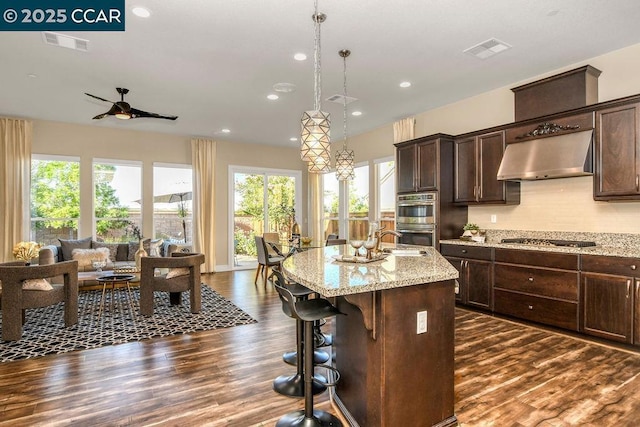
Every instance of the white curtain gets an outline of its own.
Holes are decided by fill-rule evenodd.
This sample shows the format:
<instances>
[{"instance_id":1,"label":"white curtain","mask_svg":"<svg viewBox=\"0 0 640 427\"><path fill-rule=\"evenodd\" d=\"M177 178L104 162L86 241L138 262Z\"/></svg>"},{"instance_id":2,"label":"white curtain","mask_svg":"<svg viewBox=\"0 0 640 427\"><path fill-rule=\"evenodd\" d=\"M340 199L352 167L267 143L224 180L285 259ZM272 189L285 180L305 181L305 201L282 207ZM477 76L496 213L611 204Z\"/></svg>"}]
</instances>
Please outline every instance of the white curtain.
<instances>
[{"instance_id":1,"label":"white curtain","mask_svg":"<svg viewBox=\"0 0 640 427\"><path fill-rule=\"evenodd\" d=\"M309 186L308 184L309 192L309 213L311 228L308 233L312 237L314 242L320 243L324 241L324 236L323 229L324 225L323 216L323 197L321 193L321 185L323 174L310 173L308 174Z\"/></svg>"},{"instance_id":2,"label":"white curtain","mask_svg":"<svg viewBox=\"0 0 640 427\"><path fill-rule=\"evenodd\" d=\"M20 241L28 240L30 215L29 200L31 151L32 145L32 123L23 119L0 118L0 169L0 260L5 261L13 260L13 246Z\"/></svg>"},{"instance_id":3,"label":"white curtain","mask_svg":"<svg viewBox=\"0 0 640 427\"><path fill-rule=\"evenodd\" d=\"M394 139L394 143L398 143L403 141L410 140L415 138L415 117L409 117L408 118L402 119L393 123Z\"/></svg>"},{"instance_id":4,"label":"white curtain","mask_svg":"<svg viewBox=\"0 0 640 427\"><path fill-rule=\"evenodd\" d=\"M214 272L216 260L215 251L216 244L215 227L215 179L216 144L214 140L202 139L191 139L193 176L193 241L194 251L205 254L205 261L202 272Z\"/></svg>"}]
</instances>

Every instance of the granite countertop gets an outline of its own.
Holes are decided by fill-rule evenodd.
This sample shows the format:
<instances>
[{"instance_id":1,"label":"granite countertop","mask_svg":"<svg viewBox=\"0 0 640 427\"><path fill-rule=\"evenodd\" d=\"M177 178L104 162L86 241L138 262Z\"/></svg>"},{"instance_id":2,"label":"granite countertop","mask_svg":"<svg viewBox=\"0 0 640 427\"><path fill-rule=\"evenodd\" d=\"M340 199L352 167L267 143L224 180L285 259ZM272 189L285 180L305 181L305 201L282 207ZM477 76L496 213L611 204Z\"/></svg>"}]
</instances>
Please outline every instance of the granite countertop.
<instances>
[{"instance_id":1,"label":"granite countertop","mask_svg":"<svg viewBox=\"0 0 640 427\"><path fill-rule=\"evenodd\" d=\"M640 258L640 249L636 246L613 246L598 244L595 246L581 248L556 246L518 244L510 243L504 243L489 241L482 243L455 239L449 240L441 240L439 244L449 244L471 246L526 250L576 254L593 255Z\"/></svg>"},{"instance_id":2,"label":"granite countertop","mask_svg":"<svg viewBox=\"0 0 640 427\"><path fill-rule=\"evenodd\" d=\"M340 245L308 250L294 255L283 262L283 270L290 279L299 283L326 297L330 297L355 294L449 280L458 278L458 271L432 247L418 247L428 252L423 256L411 256L389 255L383 259L367 263L340 262L333 257L346 254L351 255L354 249L347 245Z\"/></svg>"}]
</instances>

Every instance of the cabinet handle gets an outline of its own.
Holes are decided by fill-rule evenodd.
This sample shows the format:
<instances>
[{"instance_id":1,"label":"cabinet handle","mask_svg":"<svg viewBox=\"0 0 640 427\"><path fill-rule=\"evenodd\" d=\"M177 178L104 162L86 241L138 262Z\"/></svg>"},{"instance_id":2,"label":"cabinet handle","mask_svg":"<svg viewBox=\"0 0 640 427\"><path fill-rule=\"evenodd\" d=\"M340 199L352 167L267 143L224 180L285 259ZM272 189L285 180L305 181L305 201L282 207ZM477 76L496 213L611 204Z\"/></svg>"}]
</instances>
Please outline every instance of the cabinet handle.
<instances>
[{"instance_id":1,"label":"cabinet handle","mask_svg":"<svg viewBox=\"0 0 640 427\"><path fill-rule=\"evenodd\" d=\"M528 279L531 283L532 281L533 283L534 279L533 277L529 277Z\"/></svg>"},{"instance_id":2,"label":"cabinet handle","mask_svg":"<svg viewBox=\"0 0 640 427\"><path fill-rule=\"evenodd\" d=\"M636 191L640 191L640 175L636 175Z\"/></svg>"},{"instance_id":3,"label":"cabinet handle","mask_svg":"<svg viewBox=\"0 0 640 427\"><path fill-rule=\"evenodd\" d=\"M533 306L532 305L528 305L528 309L531 310L533 310Z\"/></svg>"},{"instance_id":4,"label":"cabinet handle","mask_svg":"<svg viewBox=\"0 0 640 427\"><path fill-rule=\"evenodd\" d=\"M636 280L635 285L635 293L636 299L640 298L640 280Z\"/></svg>"},{"instance_id":5,"label":"cabinet handle","mask_svg":"<svg viewBox=\"0 0 640 427\"><path fill-rule=\"evenodd\" d=\"M626 298L629 299L630 295L631 279L628 279L627 281Z\"/></svg>"},{"instance_id":6,"label":"cabinet handle","mask_svg":"<svg viewBox=\"0 0 640 427\"><path fill-rule=\"evenodd\" d=\"M636 270L637 266L636 268L636 265L632 265L630 266L631 270Z\"/></svg>"},{"instance_id":7,"label":"cabinet handle","mask_svg":"<svg viewBox=\"0 0 640 427\"><path fill-rule=\"evenodd\" d=\"M474 186L473 193L473 197L476 201L477 199L477 188L478 187Z\"/></svg>"},{"instance_id":8,"label":"cabinet handle","mask_svg":"<svg viewBox=\"0 0 640 427\"><path fill-rule=\"evenodd\" d=\"M461 252L464 254L468 253L467 252L466 248L465 250L464 248Z\"/></svg>"}]
</instances>

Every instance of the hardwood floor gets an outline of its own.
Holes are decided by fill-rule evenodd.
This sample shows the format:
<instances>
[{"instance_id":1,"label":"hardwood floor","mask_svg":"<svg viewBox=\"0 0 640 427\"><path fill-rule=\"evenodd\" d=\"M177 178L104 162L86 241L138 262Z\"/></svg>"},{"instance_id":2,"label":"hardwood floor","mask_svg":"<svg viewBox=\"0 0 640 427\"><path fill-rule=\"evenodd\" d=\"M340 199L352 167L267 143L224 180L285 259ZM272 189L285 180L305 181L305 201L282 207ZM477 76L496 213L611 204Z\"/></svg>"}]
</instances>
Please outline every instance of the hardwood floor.
<instances>
[{"instance_id":1,"label":"hardwood floor","mask_svg":"<svg viewBox=\"0 0 640 427\"><path fill-rule=\"evenodd\" d=\"M203 275L205 282L258 320L256 324L170 337L0 364L0 426L154 426L272 426L282 414L303 407L303 400L283 397L272 391L271 383L276 376L294 371L280 360L282 353L294 347L295 324L282 313L280 302L272 286L253 285L255 270ZM459 309L456 321L456 415L463 426L632 426L640 417L640 355ZM319 407L333 412L326 394L316 398Z\"/></svg>"}]
</instances>

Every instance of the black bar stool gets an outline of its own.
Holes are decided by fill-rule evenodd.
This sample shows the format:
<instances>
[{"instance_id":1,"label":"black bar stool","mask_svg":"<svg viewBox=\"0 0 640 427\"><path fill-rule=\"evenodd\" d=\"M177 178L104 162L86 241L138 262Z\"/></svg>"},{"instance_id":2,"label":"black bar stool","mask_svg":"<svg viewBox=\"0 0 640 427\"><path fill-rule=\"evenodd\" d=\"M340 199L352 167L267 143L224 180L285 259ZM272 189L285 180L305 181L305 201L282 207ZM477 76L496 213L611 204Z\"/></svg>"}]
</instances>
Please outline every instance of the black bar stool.
<instances>
[{"instance_id":1,"label":"black bar stool","mask_svg":"<svg viewBox=\"0 0 640 427\"><path fill-rule=\"evenodd\" d=\"M304 323L301 319L296 319L296 351L288 352L284 354L283 358L287 363L298 366L295 374L291 375L282 375L276 378L273 383L273 389L278 393L286 396L295 397L303 397L305 392L304 383L304 367L303 363L304 345L304 339L303 335L304 327ZM291 293L296 301L307 300L309 295L313 293L311 290L295 282L286 282L282 274L279 270L272 270L277 282L284 285ZM326 389L327 379L317 373L314 377L312 391L314 395L323 393ZM329 360L329 356L327 352L314 351L314 364L321 364L325 363ZM288 316L294 317L290 312L284 311ZM288 358L293 358L293 363L288 362ZM283 305L283 310L288 308Z\"/></svg>"},{"instance_id":2,"label":"black bar stool","mask_svg":"<svg viewBox=\"0 0 640 427\"><path fill-rule=\"evenodd\" d=\"M283 311L291 317L304 322L304 333L303 337L304 345L303 357L304 369L305 405L304 410L297 411L286 414L276 423L276 427L306 427L343 426L339 419L326 411L314 410L313 405L313 395L312 391L314 368L313 358L309 356L314 352L314 322L319 320L338 315L342 313L327 300L323 298L303 299L297 300L291 291L283 285L285 282L282 274L278 271L277 279L274 283L283 305Z\"/></svg>"}]
</instances>

